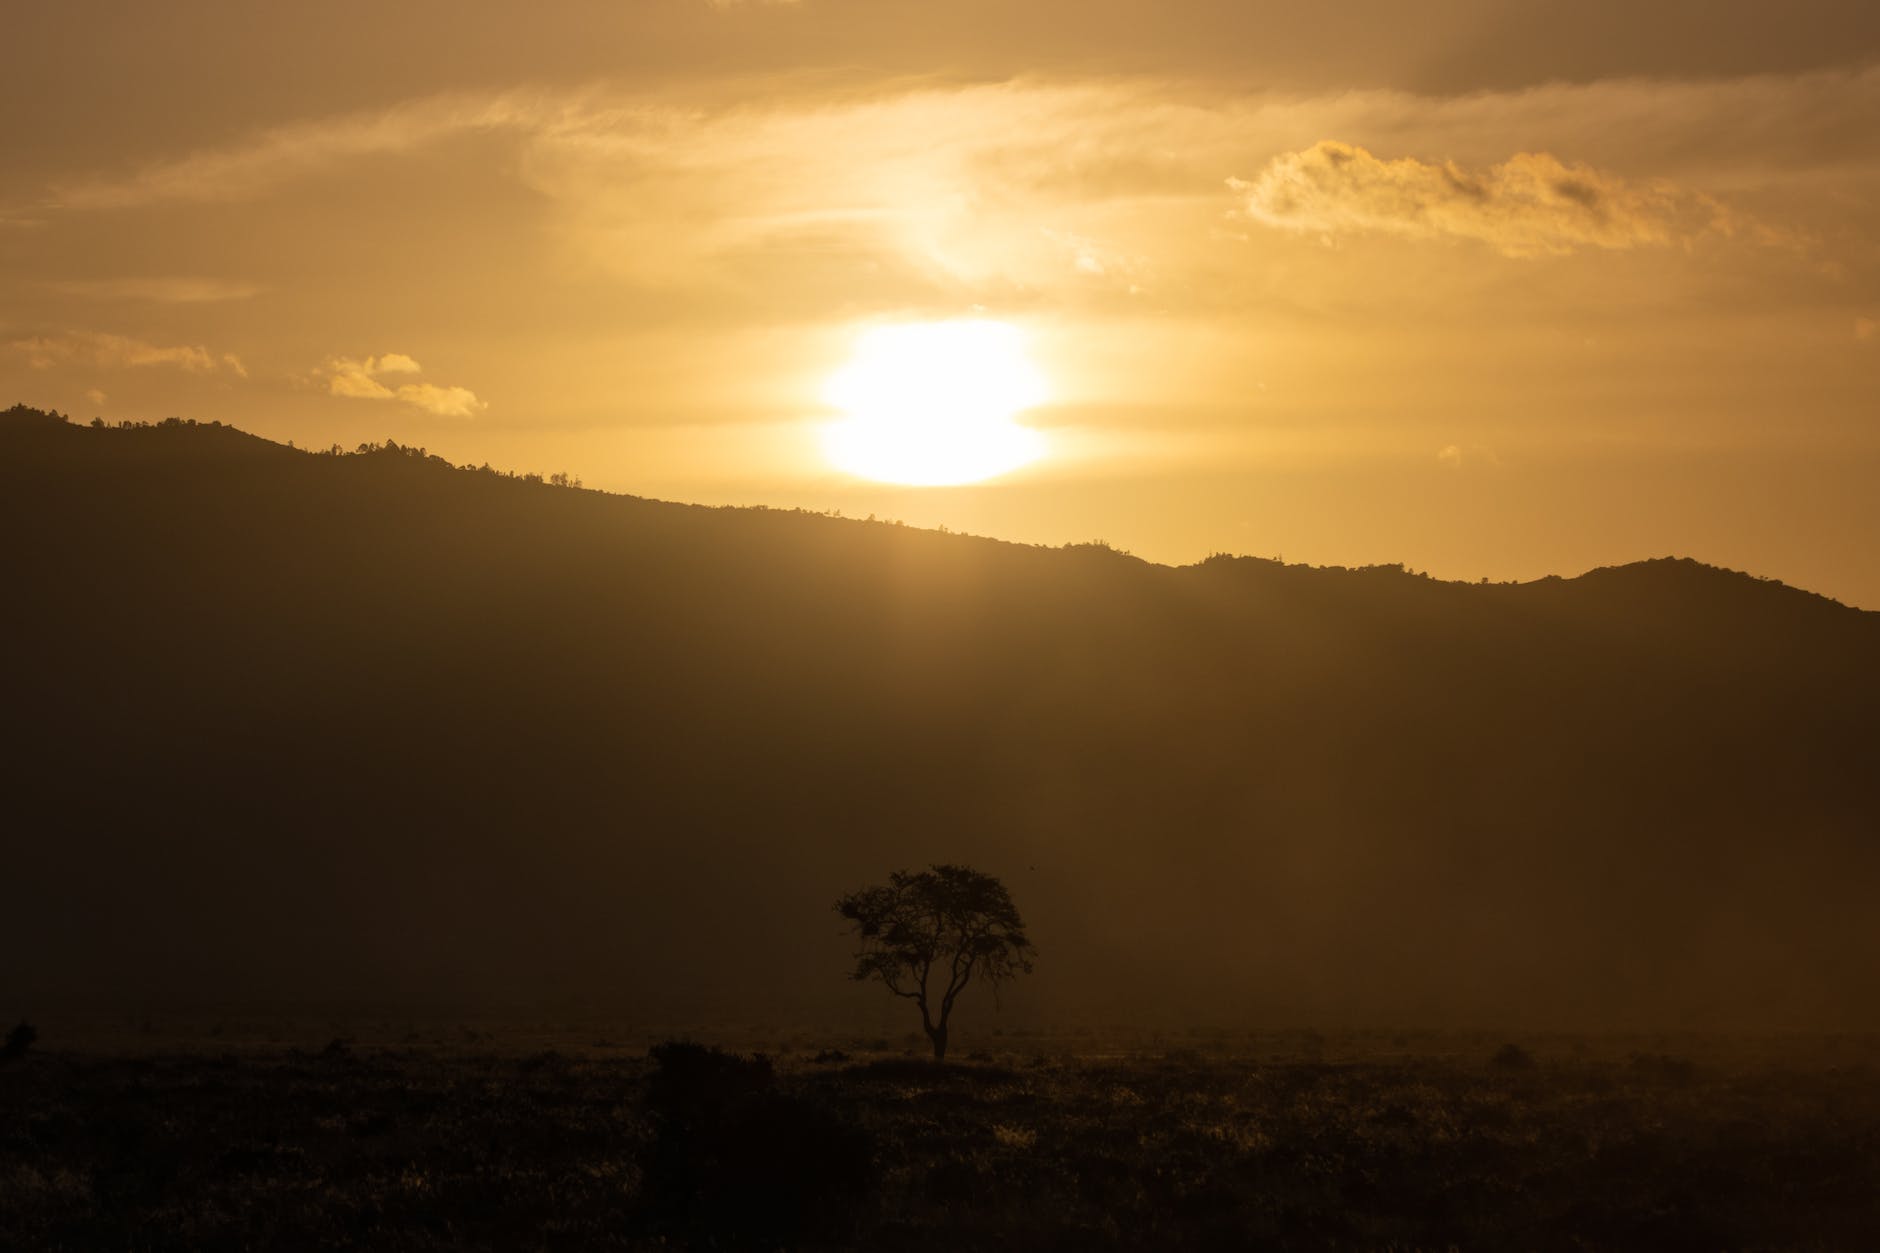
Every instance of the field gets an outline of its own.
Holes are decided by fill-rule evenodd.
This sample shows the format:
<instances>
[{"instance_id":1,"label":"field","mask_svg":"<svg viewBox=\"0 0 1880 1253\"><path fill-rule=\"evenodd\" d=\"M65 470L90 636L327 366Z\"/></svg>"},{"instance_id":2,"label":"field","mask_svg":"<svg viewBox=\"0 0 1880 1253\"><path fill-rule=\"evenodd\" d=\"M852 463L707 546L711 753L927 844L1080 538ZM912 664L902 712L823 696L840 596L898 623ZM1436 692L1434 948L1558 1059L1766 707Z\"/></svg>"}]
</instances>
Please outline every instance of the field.
<instances>
[{"instance_id":1,"label":"field","mask_svg":"<svg viewBox=\"0 0 1880 1253\"><path fill-rule=\"evenodd\" d=\"M0 1068L0 1243L11 1249L459 1248L856 1247L875 1249L1880 1249L1880 1040L1807 1039L1185 1034L1123 1042L1019 1033L973 1042L991 1047L936 1069L894 1041L770 1039L770 1067L696 1047L649 1058L645 1039L506 1036L462 1028L292 1040L148 1037L64 1051L44 1044Z\"/></svg>"}]
</instances>

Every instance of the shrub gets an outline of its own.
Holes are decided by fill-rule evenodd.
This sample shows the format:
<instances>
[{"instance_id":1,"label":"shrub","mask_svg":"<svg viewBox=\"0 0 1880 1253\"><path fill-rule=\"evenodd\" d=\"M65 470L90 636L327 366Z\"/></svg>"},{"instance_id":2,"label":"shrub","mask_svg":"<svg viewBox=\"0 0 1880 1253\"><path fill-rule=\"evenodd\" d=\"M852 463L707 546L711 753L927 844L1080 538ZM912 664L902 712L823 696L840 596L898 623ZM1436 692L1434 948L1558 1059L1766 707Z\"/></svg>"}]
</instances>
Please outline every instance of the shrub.
<instances>
[{"instance_id":1,"label":"shrub","mask_svg":"<svg viewBox=\"0 0 1880 1253\"><path fill-rule=\"evenodd\" d=\"M670 1041L655 1046L649 1051L656 1068L649 1081L647 1105L654 1118L681 1119L695 1118L726 1103L770 1091L774 1086L774 1070L768 1057L760 1053L748 1058L689 1041Z\"/></svg>"},{"instance_id":2,"label":"shrub","mask_svg":"<svg viewBox=\"0 0 1880 1253\"><path fill-rule=\"evenodd\" d=\"M656 1228L716 1247L779 1248L807 1241L838 1241L852 1231L857 1207L870 1193L874 1184L873 1147L868 1136L826 1105L778 1090L770 1060L762 1054L747 1058L687 1041L656 1045L646 1099L654 1133L643 1160L645 1214Z\"/></svg>"},{"instance_id":3,"label":"shrub","mask_svg":"<svg viewBox=\"0 0 1880 1253\"><path fill-rule=\"evenodd\" d=\"M0 1046L0 1060L12 1060L23 1056L38 1038L38 1031L28 1022L22 1019L7 1035L3 1046Z\"/></svg>"},{"instance_id":4,"label":"shrub","mask_svg":"<svg viewBox=\"0 0 1880 1253\"><path fill-rule=\"evenodd\" d=\"M1524 1048L1517 1044L1510 1042L1502 1045L1491 1057L1490 1063L1497 1068L1507 1070L1532 1070L1536 1064L1534 1057Z\"/></svg>"}]
</instances>

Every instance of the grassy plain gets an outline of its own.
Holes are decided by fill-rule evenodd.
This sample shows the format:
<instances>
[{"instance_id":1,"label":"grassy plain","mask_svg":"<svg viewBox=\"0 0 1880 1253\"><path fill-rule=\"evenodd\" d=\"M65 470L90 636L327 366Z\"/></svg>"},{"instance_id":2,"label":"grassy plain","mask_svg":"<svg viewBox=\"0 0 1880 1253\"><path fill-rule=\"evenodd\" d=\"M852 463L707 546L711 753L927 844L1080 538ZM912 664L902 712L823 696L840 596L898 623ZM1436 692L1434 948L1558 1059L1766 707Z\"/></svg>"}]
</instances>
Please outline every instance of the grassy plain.
<instances>
[{"instance_id":1,"label":"grassy plain","mask_svg":"<svg viewBox=\"0 0 1880 1253\"><path fill-rule=\"evenodd\" d=\"M888 1249L1451 1249L1851 1250L1880 1248L1880 1041L1867 1037L1509 1037L1456 1034L1181 1033L1157 1038L1008 1032L938 1069L894 1039L720 1039L775 1059L752 1101L705 1092L709 1112L649 1102L648 1034L384 1026L318 1039L293 1030L183 1037L151 1031L63 1050L51 1042L0 1068L0 1240L8 1249L543 1249L783 1246ZM772 1214L781 1191L815 1193L803 1212ZM864 1149L864 1163L840 1159L832 1135Z\"/></svg>"}]
</instances>

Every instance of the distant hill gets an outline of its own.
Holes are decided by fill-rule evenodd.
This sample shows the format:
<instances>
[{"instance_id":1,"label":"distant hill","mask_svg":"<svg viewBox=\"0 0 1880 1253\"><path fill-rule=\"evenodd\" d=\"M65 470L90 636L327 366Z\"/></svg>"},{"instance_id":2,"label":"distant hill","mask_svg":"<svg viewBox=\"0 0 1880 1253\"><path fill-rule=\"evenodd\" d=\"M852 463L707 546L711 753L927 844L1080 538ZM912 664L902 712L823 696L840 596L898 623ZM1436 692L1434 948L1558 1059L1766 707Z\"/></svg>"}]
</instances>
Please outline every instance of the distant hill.
<instances>
[{"instance_id":1,"label":"distant hill","mask_svg":"<svg viewBox=\"0 0 1880 1253\"><path fill-rule=\"evenodd\" d=\"M573 998L626 1007L849 1006L834 896L902 864L963 860L1006 878L1041 948L1039 974L1012 995L1038 1011L1275 1022L1874 1026L1880 944L1880 617L1768 581L1672 558L1520 585L1449 584L1394 568L1324 569L1230 556L1170 569L1095 545L1050 549L812 514L665 504L463 468L397 446L315 455L210 424L86 428L18 407L0 418L6 700L0 987L42 999L450 1001Z\"/></svg>"}]
</instances>

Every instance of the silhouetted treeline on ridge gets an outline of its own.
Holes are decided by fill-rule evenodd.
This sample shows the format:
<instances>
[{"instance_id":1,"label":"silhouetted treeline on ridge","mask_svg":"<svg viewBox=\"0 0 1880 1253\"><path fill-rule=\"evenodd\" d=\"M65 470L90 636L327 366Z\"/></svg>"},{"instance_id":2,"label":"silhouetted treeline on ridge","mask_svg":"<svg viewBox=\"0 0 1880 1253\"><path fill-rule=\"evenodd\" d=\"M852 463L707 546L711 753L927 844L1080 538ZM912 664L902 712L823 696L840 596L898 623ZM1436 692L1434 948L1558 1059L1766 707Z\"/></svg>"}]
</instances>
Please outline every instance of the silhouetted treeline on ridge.
<instances>
[{"instance_id":1,"label":"silhouetted treeline on ridge","mask_svg":"<svg viewBox=\"0 0 1880 1253\"><path fill-rule=\"evenodd\" d=\"M5 982L26 998L571 998L628 1005L696 998L826 1005L841 994L845 947L826 916L831 893L897 866L951 860L996 870L1021 902L1048 971L1022 990L1037 1006L1304 1022L1880 1026L1871 991L1880 936L1870 897L1880 863L1880 617L1764 580L1670 559L1519 585L1450 584L1392 569L1324 570L1228 556L1170 569L1097 546L1049 549L811 514L674 505L465 470L396 446L341 456L304 453L213 424L91 429L18 408L0 417L8 724L0 913L9 923Z\"/></svg>"}]
</instances>

